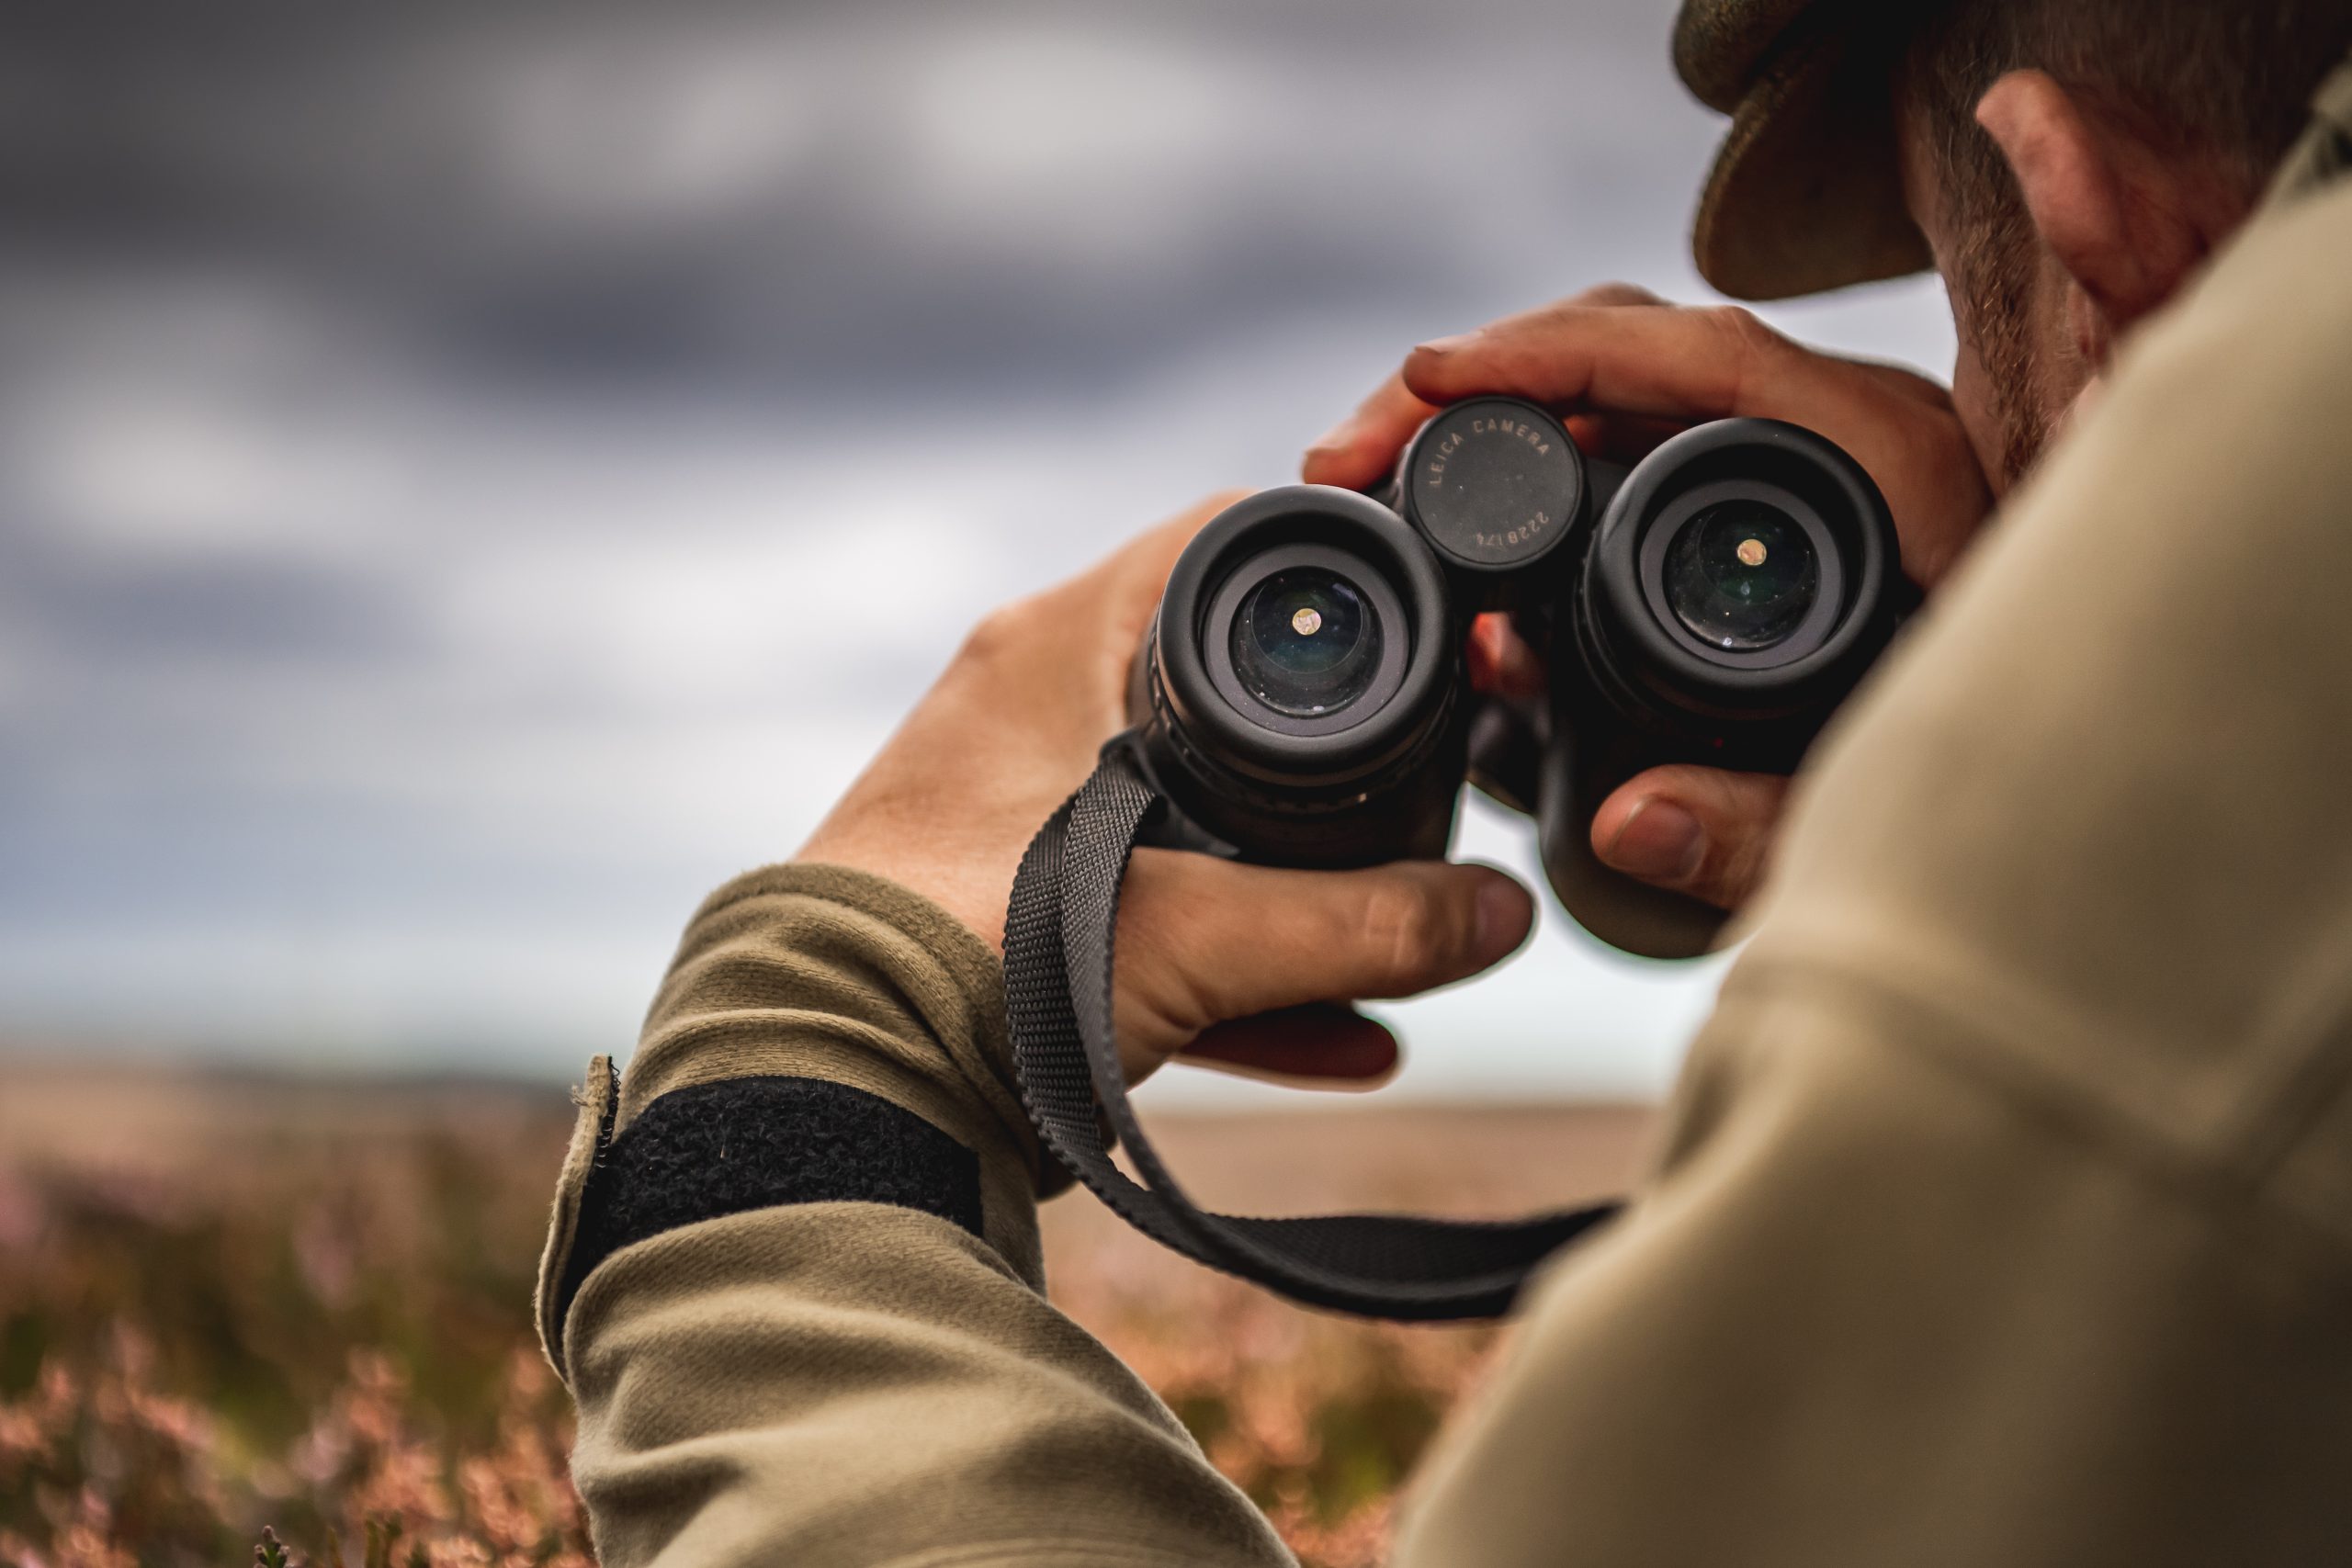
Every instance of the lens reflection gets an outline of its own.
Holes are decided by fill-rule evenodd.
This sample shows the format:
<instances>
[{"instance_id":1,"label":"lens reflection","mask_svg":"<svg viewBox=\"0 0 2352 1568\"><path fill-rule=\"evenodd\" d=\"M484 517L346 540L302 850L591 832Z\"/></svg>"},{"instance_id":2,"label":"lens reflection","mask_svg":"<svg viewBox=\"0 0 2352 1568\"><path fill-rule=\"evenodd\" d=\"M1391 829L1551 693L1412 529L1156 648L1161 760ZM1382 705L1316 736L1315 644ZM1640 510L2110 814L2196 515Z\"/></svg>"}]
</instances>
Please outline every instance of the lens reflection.
<instances>
[{"instance_id":1,"label":"lens reflection","mask_svg":"<svg viewBox=\"0 0 2352 1568\"><path fill-rule=\"evenodd\" d=\"M1363 694L1379 669L1383 633L1375 609L1354 585L1335 572L1311 566L1275 572L1250 591L1237 613L1231 633L1232 661L1244 687L1258 700L1280 713L1299 717L1321 716L1346 707Z\"/></svg>"},{"instance_id":2,"label":"lens reflection","mask_svg":"<svg viewBox=\"0 0 2352 1568\"><path fill-rule=\"evenodd\" d=\"M1732 501L1706 508L1687 523L1669 547L1665 564L1665 593L1676 615L1691 633L1711 646L1732 651L1758 651L1783 642L1804 621L1818 596L1819 568L1813 544L1801 525L1776 507L1757 501Z\"/></svg>"}]
</instances>

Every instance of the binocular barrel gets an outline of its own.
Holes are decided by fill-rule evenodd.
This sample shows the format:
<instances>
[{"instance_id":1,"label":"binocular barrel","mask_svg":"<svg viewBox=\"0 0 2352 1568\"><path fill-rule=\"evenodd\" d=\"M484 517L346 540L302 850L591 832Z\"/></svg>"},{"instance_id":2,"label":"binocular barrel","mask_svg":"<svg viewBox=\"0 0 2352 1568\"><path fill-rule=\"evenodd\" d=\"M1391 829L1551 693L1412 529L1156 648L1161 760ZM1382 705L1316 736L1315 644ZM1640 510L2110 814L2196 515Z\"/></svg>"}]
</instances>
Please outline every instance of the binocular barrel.
<instances>
[{"instance_id":1,"label":"binocular barrel","mask_svg":"<svg viewBox=\"0 0 2352 1568\"><path fill-rule=\"evenodd\" d=\"M1593 935L1628 951L1666 958L1703 952L1719 932L1723 912L1606 870L1589 848L1591 817L1611 791L1643 769L1668 761L1786 773L1882 650L1911 601L1884 501L1857 463L1820 435L1777 422L1732 419L1679 434L1630 469L1587 458L1548 411L1511 399L1480 399L1449 407L1422 427L1388 483L1371 493L1299 485L1252 495L1211 521L1179 559L1137 660L1130 699L1137 753L1176 810L1159 841L1275 864L1340 867L1444 854L1465 777L1536 816L1546 874L1567 910ZM1542 702L1503 701L1469 691L1461 654L1472 618L1501 611L1544 663L1548 689Z\"/></svg>"}]
</instances>

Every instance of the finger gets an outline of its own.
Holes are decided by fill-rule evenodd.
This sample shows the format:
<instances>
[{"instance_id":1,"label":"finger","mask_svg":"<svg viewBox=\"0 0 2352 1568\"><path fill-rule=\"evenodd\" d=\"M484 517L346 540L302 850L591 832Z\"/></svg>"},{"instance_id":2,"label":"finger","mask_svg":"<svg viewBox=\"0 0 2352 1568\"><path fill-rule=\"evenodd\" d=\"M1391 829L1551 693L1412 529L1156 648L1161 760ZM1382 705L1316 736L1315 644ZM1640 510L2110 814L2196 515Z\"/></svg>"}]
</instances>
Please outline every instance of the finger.
<instances>
[{"instance_id":1,"label":"finger","mask_svg":"<svg viewBox=\"0 0 2352 1568\"><path fill-rule=\"evenodd\" d=\"M1618 413L1682 420L1770 414L1796 398L1816 406L1824 397L1844 406L1855 399L1844 362L1808 354L1741 308L1595 306L1571 300L1499 321L1476 332L1421 344L1409 354L1401 375L1408 391L1438 405L1473 395L1510 394L1565 408L1589 407Z\"/></svg>"},{"instance_id":2,"label":"finger","mask_svg":"<svg viewBox=\"0 0 2352 1568\"><path fill-rule=\"evenodd\" d=\"M1739 907L1761 882L1775 829L1785 804L1790 780L1777 775L1746 773L1680 764L1649 769L1619 788L1603 803L1591 826L1591 844L1602 863L1653 885L1695 897L1727 910Z\"/></svg>"},{"instance_id":3,"label":"finger","mask_svg":"<svg viewBox=\"0 0 2352 1568\"><path fill-rule=\"evenodd\" d=\"M1516 699L1533 699L1545 691L1546 675L1542 659L1518 633L1507 614L1488 613L1475 618L1465 649L1465 671L1473 690L1481 694Z\"/></svg>"},{"instance_id":4,"label":"finger","mask_svg":"<svg viewBox=\"0 0 2352 1568\"><path fill-rule=\"evenodd\" d=\"M1902 528L1905 570L1930 586L1958 556L1989 502L1946 395L1930 381L1898 368L1815 353L1782 335L1743 309L1587 305L1579 300L1551 306L1470 333L1421 345L1410 354L1401 373L1408 391L1433 405L1477 395L1512 394L1560 409L1682 422L1734 417L1777 418L1827 433L1883 483L1906 476L1931 476L1936 494L1889 493ZM1947 491L1958 475L1981 493L1955 498Z\"/></svg>"},{"instance_id":5,"label":"finger","mask_svg":"<svg viewBox=\"0 0 2352 1568\"><path fill-rule=\"evenodd\" d=\"M1401 1056L1395 1037L1387 1028L1343 1005L1318 1003L1262 1013L1210 1026L1178 1054L1184 1062L1265 1080L1358 1088L1374 1087L1392 1075Z\"/></svg>"},{"instance_id":6,"label":"finger","mask_svg":"<svg viewBox=\"0 0 2352 1568\"><path fill-rule=\"evenodd\" d=\"M1400 376L1392 376L1351 414L1309 447L1301 467L1304 481L1363 490L1383 479L1393 469L1406 444L1436 409L1407 390Z\"/></svg>"},{"instance_id":7,"label":"finger","mask_svg":"<svg viewBox=\"0 0 2352 1568\"><path fill-rule=\"evenodd\" d=\"M1668 439L1690 428L1690 422L1641 416L1584 412L1567 414L1563 421L1577 446L1585 456L1630 466L1640 461Z\"/></svg>"},{"instance_id":8,"label":"finger","mask_svg":"<svg viewBox=\"0 0 2352 1568\"><path fill-rule=\"evenodd\" d=\"M1122 1060L1137 1076L1215 1024L1302 1004L1408 995L1467 977L1500 960L1525 940L1534 911L1528 892L1501 872L1481 866L1415 861L1344 873L1282 870L1175 852L1137 851L1125 886L1118 920L1119 978L1114 1010Z\"/></svg>"},{"instance_id":9,"label":"finger","mask_svg":"<svg viewBox=\"0 0 2352 1568\"><path fill-rule=\"evenodd\" d=\"M1438 409L1407 388L1401 376L1392 376L1347 418L1308 448L1301 472L1305 481L1363 490L1386 477L1394 468L1408 441ZM1604 283L1573 297L1572 303L1598 308L1665 303L1657 295L1630 283Z\"/></svg>"},{"instance_id":10,"label":"finger","mask_svg":"<svg viewBox=\"0 0 2352 1568\"><path fill-rule=\"evenodd\" d=\"M1566 302L1587 307L1661 306L1668 304L1668 300L1646 288L1624 281L1610 281L1589 288L1569 298Z\"/></svg>"}]
</instances>

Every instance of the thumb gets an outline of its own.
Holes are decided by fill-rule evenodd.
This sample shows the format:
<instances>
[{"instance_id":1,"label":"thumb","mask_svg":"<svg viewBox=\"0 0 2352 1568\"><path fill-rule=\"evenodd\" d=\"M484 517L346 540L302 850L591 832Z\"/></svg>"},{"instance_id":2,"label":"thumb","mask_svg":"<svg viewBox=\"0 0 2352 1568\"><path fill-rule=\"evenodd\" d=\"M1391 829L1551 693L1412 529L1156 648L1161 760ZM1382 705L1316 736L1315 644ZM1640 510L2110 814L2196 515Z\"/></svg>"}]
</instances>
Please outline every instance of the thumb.
<instances>
[{"instance_id":1,"label":"thumb","mask_svg":"<svg viewBox=\"0 0 2352 1568\"><path fill-rule=\"evenodd\" d=\"M1762 881L1775 829L1784 808L1790 781L1783 777L1674 764L1646 770L1611 794L1595 815L1591 829L1593 851L1605 865L1658 886L1686 893L1725 909L1737 909Z\"/></svg>"},{"instance_id":2,"label":"thumb","mask_svg":"<svg viewBox=\"0 0 2352 1568\"><path fill-rule=\"evenodd\" d=\"M1482 866L1412 861L1345 873L1283 870L1176 852L1140 850L1133 856L1117 919L1118 984L1114 1013L1122 1057L1132 1081L1216 1023L1305 1004L1406 996L1467 977L1500 960L1521 944L1532 925L1533 903L1525 889L1503 873ZM1238 1042L1229 1036L1218 1054L1231 1062Z\"/></svg>"}]
</instances>

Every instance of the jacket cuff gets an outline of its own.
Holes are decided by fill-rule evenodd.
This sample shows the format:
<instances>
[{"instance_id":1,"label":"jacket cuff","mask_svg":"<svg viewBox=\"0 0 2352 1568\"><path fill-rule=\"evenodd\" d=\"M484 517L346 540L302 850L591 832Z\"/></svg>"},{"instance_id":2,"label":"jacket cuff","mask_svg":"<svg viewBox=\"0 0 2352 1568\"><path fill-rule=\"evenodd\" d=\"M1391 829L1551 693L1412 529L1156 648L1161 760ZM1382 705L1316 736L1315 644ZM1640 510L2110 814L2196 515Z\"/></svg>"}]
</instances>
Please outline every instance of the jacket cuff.
<instances>
[{"instance_id":1,"label":"jacket cuff","mask_svg":"<svg viewBox=\"0 0 2352 1568\"><path fill-rule=\"evenodd\" d=\"M707 899L690 923L625 1076L616 1077L607 1057L592 1062L556 1198L538 1286L538 1326L551 1362L563 1371L563 1317L581 1281L609 1252L677 1225L747 1209L843 1198L910 1205L972 1229L1029 1285L1044 1289L1035 1207L1042 1156L1019 1097L1006 1036L1001 960L969 929L911 891L865 873L830 865L776 865L738 878Z\"/></svg>"}]
</instances>

